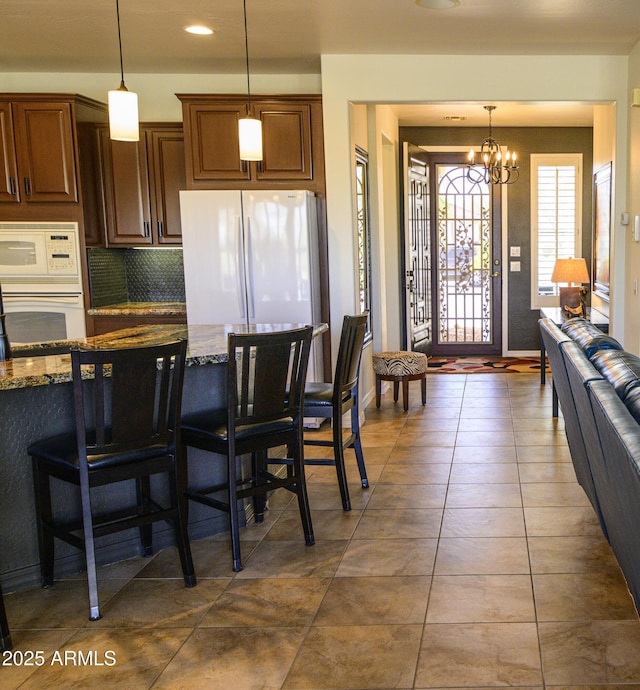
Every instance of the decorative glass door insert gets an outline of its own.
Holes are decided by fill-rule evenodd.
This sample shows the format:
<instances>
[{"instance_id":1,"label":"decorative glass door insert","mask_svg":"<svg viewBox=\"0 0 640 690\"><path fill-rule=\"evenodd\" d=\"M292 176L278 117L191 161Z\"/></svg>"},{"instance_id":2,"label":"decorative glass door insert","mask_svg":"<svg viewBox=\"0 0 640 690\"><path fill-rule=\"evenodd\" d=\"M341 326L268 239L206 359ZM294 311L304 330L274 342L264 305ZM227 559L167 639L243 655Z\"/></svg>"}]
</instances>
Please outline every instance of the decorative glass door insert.
<instances>
[{"instance_id":1,"label":"decorative glass door insert","mask_svg":"<svg viewBox=\"0 0 640 690\"><path fill-rule=\"evenodd\" d=\"M467 179L466 165L436 164L436 177L436 292L437 345L457 346L458 351L470 350L488 353L486 346L495 346L494 295L493 278L500 276L492 264L494 240L492 229L492 189L486 182Z\"/></svg>"}]
</instances>

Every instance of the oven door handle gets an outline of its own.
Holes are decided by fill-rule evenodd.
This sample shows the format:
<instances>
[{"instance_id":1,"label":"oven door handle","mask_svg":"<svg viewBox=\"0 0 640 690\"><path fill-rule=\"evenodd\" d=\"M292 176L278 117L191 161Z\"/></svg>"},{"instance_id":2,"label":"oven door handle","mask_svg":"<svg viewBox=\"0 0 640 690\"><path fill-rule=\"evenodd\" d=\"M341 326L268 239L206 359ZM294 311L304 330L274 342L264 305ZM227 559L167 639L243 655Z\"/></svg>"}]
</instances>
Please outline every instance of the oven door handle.
<instances>
[{"instance_id":1,"label":"oven door handle","mask_svg":"<svg viewBox=\"0 0 640 690\"><path fill-rule=\"evenodd\" d=\"M30 301L36 301L48 304L77 304L82 295L80 294L75 295L63 294L59 296L54 296L49 293L45 295L34 293L27 293L23 294L3 294L3 301L6 303L14 303Z\"/></svg>"}]
</instances>

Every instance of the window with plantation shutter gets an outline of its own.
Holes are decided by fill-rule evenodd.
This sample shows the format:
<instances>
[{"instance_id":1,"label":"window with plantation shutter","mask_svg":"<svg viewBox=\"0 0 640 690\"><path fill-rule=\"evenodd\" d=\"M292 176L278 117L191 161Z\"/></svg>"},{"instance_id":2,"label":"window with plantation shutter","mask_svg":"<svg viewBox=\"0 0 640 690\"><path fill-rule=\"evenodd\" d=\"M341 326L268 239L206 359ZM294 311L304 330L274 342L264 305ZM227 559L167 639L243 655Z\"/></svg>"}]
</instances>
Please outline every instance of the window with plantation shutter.
<instances>
[{"instance_id":1,"label":"window with plantation shutter","mask_svg":"<svg viewBox=\"0 0 640 690\"><path fill-rule=\"evenodd\" d=\"M582 154L531 154L531 217L532 251L532 308L557 305L558 301L558 285L550 280L556 259L581 256L582 162Z\"/></svg>"}]
</instances>

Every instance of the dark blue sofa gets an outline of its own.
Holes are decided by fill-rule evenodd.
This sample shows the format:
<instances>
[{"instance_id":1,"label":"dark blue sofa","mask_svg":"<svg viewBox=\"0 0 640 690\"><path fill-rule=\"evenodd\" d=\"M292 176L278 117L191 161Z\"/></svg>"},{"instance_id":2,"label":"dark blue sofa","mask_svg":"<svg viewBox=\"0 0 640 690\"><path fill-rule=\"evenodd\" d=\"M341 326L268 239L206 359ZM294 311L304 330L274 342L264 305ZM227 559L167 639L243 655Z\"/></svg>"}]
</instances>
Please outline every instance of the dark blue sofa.
<instances>
[{"instance_id":1,"label":"dark blue sofa","mask_svg":"<svg viewBox=\"0 0 640 690\"><path fill-rule=\"evenodd\" d=\"M638 610L640 611L640 358L623 350L619 342L601 332L586 320L579 318L566 321L560 329L548 318L539 321L565 423L565 428L576 475L592 504L605 534L620 565Z\"/></svg>"}]
</instances>

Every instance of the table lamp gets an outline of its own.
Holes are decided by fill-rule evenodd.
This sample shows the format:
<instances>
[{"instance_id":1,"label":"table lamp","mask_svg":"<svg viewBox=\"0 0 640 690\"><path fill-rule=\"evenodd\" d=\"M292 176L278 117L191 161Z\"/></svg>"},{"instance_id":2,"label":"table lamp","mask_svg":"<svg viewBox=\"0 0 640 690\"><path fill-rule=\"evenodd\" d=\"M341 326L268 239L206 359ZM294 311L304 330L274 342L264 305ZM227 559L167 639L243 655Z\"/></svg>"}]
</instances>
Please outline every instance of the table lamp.
<instances>
[{"instance_id":1,"label":"table lamp","mask_svg":"<svg viewBox=\"0 0 640 690\"><path fill-rule=\"evenodd\" d=\"M576 283L582 284L590 282L587 266L584 258L568 258L566 259L557 259L551 276L551 281L558 283L567 283L568 287L559 287L560 305L561 309L571 316L584 316L586 312L586 292L585 288L572 285Z\"/></svg>"}]
</instances>

